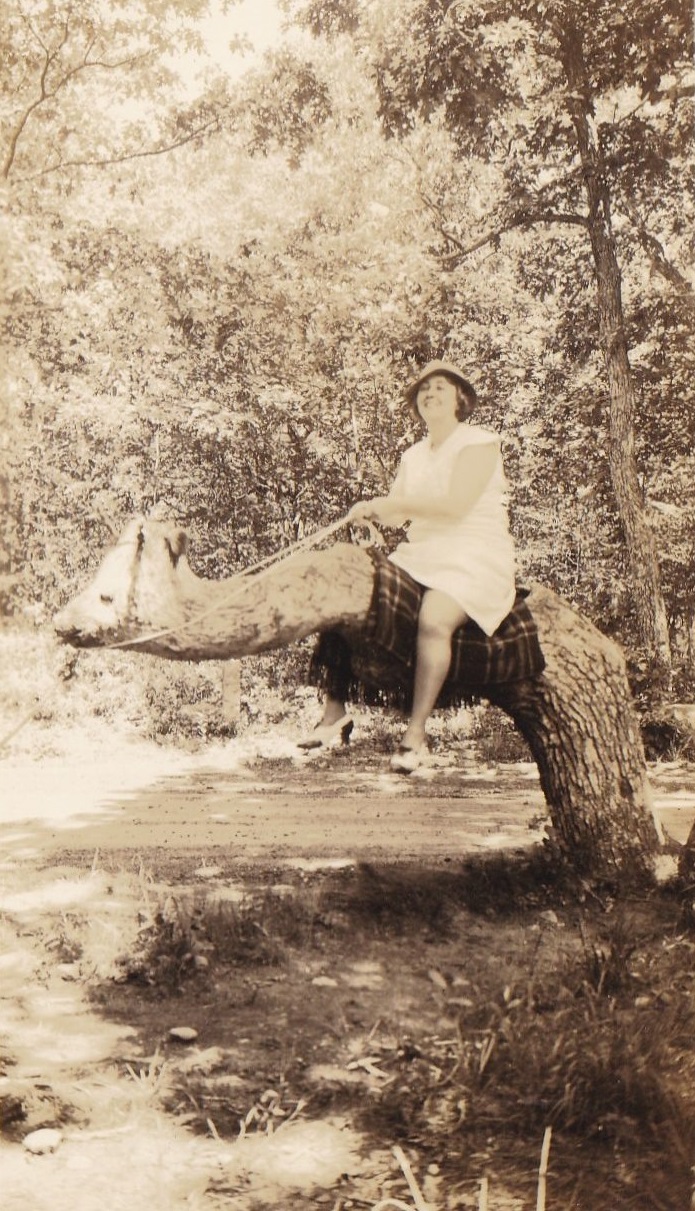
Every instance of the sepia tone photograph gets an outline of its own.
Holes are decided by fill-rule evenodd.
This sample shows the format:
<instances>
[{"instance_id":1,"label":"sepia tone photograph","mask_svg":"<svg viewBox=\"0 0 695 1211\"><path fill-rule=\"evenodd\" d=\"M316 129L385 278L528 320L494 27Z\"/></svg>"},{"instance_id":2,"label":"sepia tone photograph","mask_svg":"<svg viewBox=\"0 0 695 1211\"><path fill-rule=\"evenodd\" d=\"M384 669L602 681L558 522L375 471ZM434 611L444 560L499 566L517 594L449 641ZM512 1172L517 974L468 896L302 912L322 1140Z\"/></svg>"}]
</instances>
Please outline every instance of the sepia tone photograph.
<instances>
[{"instance_id":1,"label":"sepia tone photograph","mask_svg":"<svg viewBox=\"0 0 695 1211\"><path fill-rule=\"evenodd\" d=\"M692 1211L695 1206L695 75L692 3L678 0L5 0L1 121L4 318L0 487L0 1211Z\"/></svg>"}]
</instances>

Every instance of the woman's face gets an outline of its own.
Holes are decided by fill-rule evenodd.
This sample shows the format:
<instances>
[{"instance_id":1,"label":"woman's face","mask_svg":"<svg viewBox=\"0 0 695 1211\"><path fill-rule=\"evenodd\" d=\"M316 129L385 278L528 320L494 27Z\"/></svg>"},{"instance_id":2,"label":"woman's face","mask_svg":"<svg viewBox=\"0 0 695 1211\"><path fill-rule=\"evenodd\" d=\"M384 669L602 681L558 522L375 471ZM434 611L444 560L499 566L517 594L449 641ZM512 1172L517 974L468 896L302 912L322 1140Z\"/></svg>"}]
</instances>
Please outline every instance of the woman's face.
<instances>
[{"instance_id":1,"label":"woman's face","mask_svg":"<svg viewBox=\"0 0 695 1211\"><path fill-rule=\"evenodd\" d=\"M417 409L424 422L429 428L431 424L457 422L458 396L455 384L442 374L433 374L423 381L418 389L416 400Z\"/></svg>"}]
</instances>

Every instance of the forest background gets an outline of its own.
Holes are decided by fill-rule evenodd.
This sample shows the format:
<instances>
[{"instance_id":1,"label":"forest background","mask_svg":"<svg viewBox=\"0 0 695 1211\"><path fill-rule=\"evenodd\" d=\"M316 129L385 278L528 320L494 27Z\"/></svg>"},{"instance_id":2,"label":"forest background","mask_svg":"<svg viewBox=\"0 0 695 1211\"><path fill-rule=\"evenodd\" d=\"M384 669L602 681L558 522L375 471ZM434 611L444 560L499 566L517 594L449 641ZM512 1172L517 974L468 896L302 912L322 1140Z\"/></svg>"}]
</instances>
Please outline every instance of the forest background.
<instances>
[{"instance_id":1,"label":"forest background","mask_svg":"<svg viewBox=\"0 0 695 1211\"><path fill-rule=\"evenodd\" d=\"M426 360L441 356L468 368L482 400L478 419L502 432L522 581L539 580L556 590L625 645L637 698L646 713L664 699L691 699L695 688L695 529L694 282L693 30L691 5L677 0L283 0L285 34L260 57L227 31L224 7L214 9L235 70L210 51L208 0L8 0L3 31L2 126L7 374L3 400L3 564L0 570L5 636L47 635L53 612L84 582L121 526L135 514L173 517L190 532L194 571L214 579L234 573L339 518L356 498L385 492L403 450L418 434L401 401L404 384ZM27 705L29 648L13 647L17 712ZM293 654L254 664L255 676L298 678ZM134 678L125 692L101 681L99 711L128 709ZM205 693L200 669L175 682L171 691L181 699ZM75 678L75 656L61 665L63 680ZM164 712L161 677L151 706ZM143 658L118 656L121 670Z\"/></svg>"}]
</instances>

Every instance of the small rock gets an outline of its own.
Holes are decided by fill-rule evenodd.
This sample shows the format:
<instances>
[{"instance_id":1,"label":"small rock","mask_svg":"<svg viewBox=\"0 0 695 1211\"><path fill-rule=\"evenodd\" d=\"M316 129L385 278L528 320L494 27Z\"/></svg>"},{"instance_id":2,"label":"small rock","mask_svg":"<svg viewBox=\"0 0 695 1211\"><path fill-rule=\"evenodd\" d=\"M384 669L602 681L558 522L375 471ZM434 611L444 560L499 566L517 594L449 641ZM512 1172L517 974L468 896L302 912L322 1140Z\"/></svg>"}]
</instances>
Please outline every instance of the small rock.
<instances>
[{"instance_id":1,"label":"small rock","mask_svg":"<svg viewBox=\"0 0 695 1211\"><path fill-rule=\"evenodd\" d=\"M170 1029L169 1033L170 1037L183 1042L192 1042L198 1038L198 1032L194 1028L185 1026L177 1026Z\"/></svg>"},{"instance_id":2,"label":"small rock","mask_svg":"<svg viewBox=\"0 0 695 1211\"><path fill-rule=\"evenodd\" d=\"M319 987L327 987L334 988L338 987L338 981L328 976L318 976L312 979L312 985Z\"/></svg>"},{"instance_id":3,"label":"small rock","mask_svg":"<svg viewBox=\"0 0 695 1211\"><path fill-rule=\"evenodd\" d=\"M79 963L60 963L56 965L56 971L64 981L76 981L80 979L81 972Z\"/></svg>"},{"instance_id":4,"label":"small rock","mask_svg":"<svg viewBox=\"0 0 695 1211\"><path fill-rule=\"evenodd\" d=\"M52 1128L42 1128L34 1131L25 1136L22 1142L24 1148L33 1154L40 1155L54 1152L62 1141L62 1134L60 1130Z\"/></svg>"},{"instance_id":5,"label":"small rock","mask_svg":"<svg viewBox=\"0 0 695 1211\"><path fill-rule=\"evenodd\" d=\"M222 1066L227 1054L220 1048L215 1046L205 1049L195 1048L189 1051L179 1059L175 1061L177 1072L184 1073L199 1072L205 1075L211 1074L214 1069Z\"/></svg>"}]
</instances>

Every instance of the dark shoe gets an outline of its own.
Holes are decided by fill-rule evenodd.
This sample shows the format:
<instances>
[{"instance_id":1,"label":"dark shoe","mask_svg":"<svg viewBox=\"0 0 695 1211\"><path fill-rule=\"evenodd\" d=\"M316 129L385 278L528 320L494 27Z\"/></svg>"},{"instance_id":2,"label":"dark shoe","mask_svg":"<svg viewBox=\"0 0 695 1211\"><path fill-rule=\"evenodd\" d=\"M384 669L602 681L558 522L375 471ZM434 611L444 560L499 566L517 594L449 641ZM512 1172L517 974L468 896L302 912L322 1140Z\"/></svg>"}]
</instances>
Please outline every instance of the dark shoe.
<instances>
[{"instance_id":1,"label":"dark shoe","mask_svg":"<svg viewBox=\"0 0 695 1211\"><path fill-rule=\"evenodd\" d=\"M331 747L339 741L343 745L349 744L354 725L353 719L346 714L332 724L328 725L319 724L307 737L297 742L297 747L306 750Z\"/></svg>"},{"instance_id":2,"label":"dark shoe","mask_svg":"<svg viewBox=\"0 0 695 1211\"><path fill-rule=\"evenodd\" d=\"M424 743L415 747L400 745L392 757L390 763L391 772L410 774L427 763L429 754L428 745Z\"/></svg>"}]
</instances>

